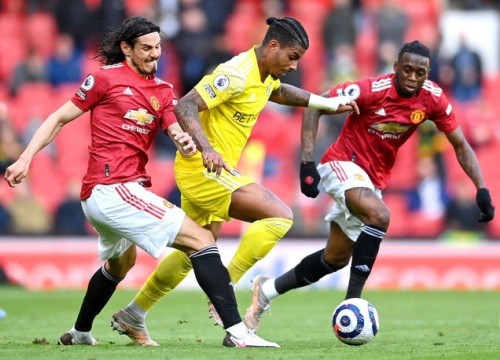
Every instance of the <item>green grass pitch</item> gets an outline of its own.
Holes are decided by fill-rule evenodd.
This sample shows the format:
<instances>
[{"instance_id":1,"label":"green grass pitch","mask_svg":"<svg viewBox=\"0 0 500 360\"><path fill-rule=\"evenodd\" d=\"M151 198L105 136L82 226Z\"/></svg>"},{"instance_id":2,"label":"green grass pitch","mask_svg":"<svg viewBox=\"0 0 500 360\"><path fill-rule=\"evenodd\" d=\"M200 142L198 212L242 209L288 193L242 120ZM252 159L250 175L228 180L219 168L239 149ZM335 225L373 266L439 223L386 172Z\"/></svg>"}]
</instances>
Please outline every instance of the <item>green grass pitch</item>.
<instances>
[{"instance_id":1,"label":"green grass pitch","mask_svg":"<svg viewBox=\"0 0 500 360\"><path fill-rule=\"evenodd\" d=\"M136 291L118 290L95 322L92 333L99 342L99 346L77 346L67 347L55 345L58 337L73 325L83 294L81 291L32 292L12 287L0 287L0 307L7 311L7 317L0 320L0 359L77 359L81 360L106 359L210 359L214 360L229 359L259 360L264 359L427 359L500 359L500 292L413 292L365 291L365 298L376 306L381 321L380 331L372 342L360 347L351 347L338 342L329 326L332 310L342 300L343 292L314 290L291 292L274 301L271 315L265 314L260 335L281 345L281 349L229 349L221 346L224 333L221 328L215 327L208 318L204 294L200 291L175 291L153 308L147 319L151 336L162 346L158 348L146 348L131 346L128 338L111 331L109 319L113 312L125 305L134 297ZM237 291L241 313L245 310L251 298L251 291Z\"/></svg>"}]
</instances>

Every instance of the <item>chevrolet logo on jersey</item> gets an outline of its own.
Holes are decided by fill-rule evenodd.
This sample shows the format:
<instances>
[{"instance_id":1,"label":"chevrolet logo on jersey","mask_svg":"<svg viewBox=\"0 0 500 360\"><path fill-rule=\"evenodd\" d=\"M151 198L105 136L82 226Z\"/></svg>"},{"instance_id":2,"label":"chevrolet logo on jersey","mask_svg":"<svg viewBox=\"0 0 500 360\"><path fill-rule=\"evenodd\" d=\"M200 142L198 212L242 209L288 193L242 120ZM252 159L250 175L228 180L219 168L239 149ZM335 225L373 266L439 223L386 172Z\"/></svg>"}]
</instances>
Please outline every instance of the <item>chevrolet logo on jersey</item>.
<instances>
[{"instance_id":1,"label":"chevrolet logo on jersey","mask_svg":"<svg viewBox=\"0 0 500 360\"><path fill-rule=\"evenodd\" d=\"M378 123L371 125L371 128L385 133L403 133L407 131L410 127L409 125L404 125L392 122L387 122L389 123Z\"/></svg>"},{"instance_id":2,"label":"chevrolet logo on jersey","mask_svg":"<svg viewBox=\"0 0 500 360\"><path fill-rule=\"evenodd\" d=\"M148 113L146 109L139 108L138 110L128 110L124 118L137 121L139 125L145 126L145 124L149 124L152 123L155 118L156 117Z\"/></svg>"}]
</instances>

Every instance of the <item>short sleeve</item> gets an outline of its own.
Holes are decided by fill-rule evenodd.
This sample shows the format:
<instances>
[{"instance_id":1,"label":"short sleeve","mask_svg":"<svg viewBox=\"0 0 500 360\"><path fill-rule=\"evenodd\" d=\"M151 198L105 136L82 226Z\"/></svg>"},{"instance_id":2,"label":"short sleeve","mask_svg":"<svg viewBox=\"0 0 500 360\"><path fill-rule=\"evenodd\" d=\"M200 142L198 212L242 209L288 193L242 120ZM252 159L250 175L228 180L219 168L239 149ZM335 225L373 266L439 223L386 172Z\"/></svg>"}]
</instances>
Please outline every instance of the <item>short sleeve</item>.
<instances>
[{"instance_id":1,"label":"short sleeve","mask_svg":"<svg viewBox=\"0 0 500 360\"><path fill-rule=\"evenodd\" d=\"M91 109L100 102L104 95L107 91L109 87L109 83L107 79L102 71L99 71L94 74L88 75L81 85L79 89L76 93L71 100L78 108L85 112Z\"/></svg>"},{"instance_id":2,"label":"short sleeve","mask_svg":"<svg viewBox=\"0 0 500 360\"><path fill-rule=\"evenodd\" d=\"M329 97L342 96L349 96L352 100L356 101L357 105L363 108L367 102L367 99L370 99L371 95L370 81L367 79L363 79L353 82L345 82L338 85L334 87L329 90Z\"/></svg>"},{"instance_id":3,"label":"short sleeve","mask_svg":"<svg viewBox=\"0 0 500 360\"><path fill-rule=\"evenodd\" d=\"M213 108L242 93L245 87L246 80L237 69L224 64L221 65L211 74L204 76L200 82L195 87L196 90L200 95L209 109Z\"/></svg>"},{"instance_id":4,"label":"short sleeve","mask_svg":"<svg viewBox=\"0 0 500 360\"><path fill-rule=\"evenodd\" d=\"M458 126L458 124L454 114L452 105L451 103L444 93L436 99L433 110L429 117L436 125L439 130L445 133L450 133L455 130Z\"/></svg>"},{"instance_id":5,"label":"short sleeve","mask_svg":"<svg viewBox=\"0 0 500 360\"><path fill-rule=\"evenodd\" d=\"M161 119L161 127L164 132L165 132L168 127L174 123L178 121L174 113L174 109L176 104L177 104L177 100L174 95L172 89L168 89L168 94L165 101L164 108Z\"/></svg>"}]
</instances>

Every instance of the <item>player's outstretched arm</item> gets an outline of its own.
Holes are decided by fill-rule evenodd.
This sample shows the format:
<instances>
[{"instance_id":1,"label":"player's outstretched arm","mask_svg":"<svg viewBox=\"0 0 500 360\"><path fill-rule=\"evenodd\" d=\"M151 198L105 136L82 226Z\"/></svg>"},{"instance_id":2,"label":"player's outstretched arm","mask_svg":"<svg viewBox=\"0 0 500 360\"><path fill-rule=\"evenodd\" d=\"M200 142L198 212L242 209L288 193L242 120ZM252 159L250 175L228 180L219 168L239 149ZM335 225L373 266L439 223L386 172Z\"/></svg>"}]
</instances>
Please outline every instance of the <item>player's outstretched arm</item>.
<instances>
[{"instance_id":1,"label":"player's outstretched arm","mask_svg":"<svg viewBox=\"0 0 500 360\"><path fill-rule=\"evenodd\" d=\"M494 217L494 212L495 208L492 201L490 194L483 179L482 172L477 157L465 138L459 126L457 129L450 133L446 134L447 139L452 145L459 163L464 171L474 184L477 190L476 199L477 204L481 212L479 220L481 222L486 222L491 221Z\"/></svg>"},{"instance_id":2,"label":"player's outstretched arm","mask_svg":"<svg viewBox=\"0 0 500 360\"><path fill-rule=\"evenodd\" d=\"M272 93L269 100L284 105L307 107L326 111L332 113L339 113L347 111L354 111L359 114L359 109L355 101L348 96L343 96L329 97L327 93L322 96L312 94L304 90L288 84L281 84L281 86Z\"/></svg>"},{"instance_id":3,"label":"player's outstretched arm","mask_svg":"<svg viewBox=\"0 0 500 360\"><path fill-rule=\"evenodd\" d=\"M35 133L24 151L20 156L19 159L7 168L5 174L5 178L9 185L9 186L14 187L22 181L27 175L30 164L34 156L54 139L60 131L64 125L83 114L83 111L80 109L70 101L68 101L56 111L48 116Z\"/></svg>"},{"instance_id":4,"label":"player's outstretched arm","mask_svg":"<svg viewBox=\"0 0 500 360\"><path fill-rule=\"evenodd\" d=\"M231 169L225 164L221 155L216 152L208 140L203 130L200 118L198 113L209 109L207 105L195 89L192 89L190 92L180 99L174 109L174 112L178 120L180 127L191 136L198 149L202 154L203 164L208 172L215 172L219 176L223 168L228 171Z\"/></svg>"}]
</instances>

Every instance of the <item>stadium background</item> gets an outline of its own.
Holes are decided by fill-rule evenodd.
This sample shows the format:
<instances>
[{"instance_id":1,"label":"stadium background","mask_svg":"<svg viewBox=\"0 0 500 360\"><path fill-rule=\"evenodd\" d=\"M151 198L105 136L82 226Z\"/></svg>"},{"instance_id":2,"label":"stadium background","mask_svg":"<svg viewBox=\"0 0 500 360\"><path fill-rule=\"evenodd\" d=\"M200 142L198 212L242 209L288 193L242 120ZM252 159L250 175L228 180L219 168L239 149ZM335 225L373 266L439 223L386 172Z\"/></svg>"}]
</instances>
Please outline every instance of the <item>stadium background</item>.
<instances>
[{"instance_id":1,"label":"stadium background","mask_svg":"<svg viewBox=\"0 0 500 360\"><path fill-rule=\"evenodd\" d=\"M282 80L320 94L337 82L390 71L402 42L418 39L430 47L433 55L431 79L439 83L453 102L455 112L466 135L477 154L495 203L500 193L498 157L500 153L500 124L496 116L500 109L497 93L500 88L500 3L495 0L287 0L0 0L0 162L3 170L22 150L42 120L74 94L84 77L100 66L92 58L101 35L107 26L116 26L126 17L138 14L158 22L169 39L164 45L158 76L174 85L179 97L191 89L201 76L219 63L259 42L266 30L265 19L270 16L293 16L300 20L309 34L311 46L299 64L299 70ZM384 198L391 211L391 223L374 276L371 286L380 287L500 289L499 247L500 225L498 218L486 225L476 224L475 190L463 173L445 140L428 121L401 150ZM9 280L33 288L80 287L97 265L95 257L95 234L83 218L78 200L80 181L86 169L89 119L88 114L66 126L55 142L34 158L27 183L13 190L0 181L0 265ZM262 113L241 161L240 171L257 179L286 202L294 211L295 221L292 230L273 252L243 280L260 271L275 274L294 265L305 252L319 248L328 230L322 218L332 201L323 194L314 201L301 195L298 183L301 111L269 104ZM159 136L151 150L148 170L153 179L153 190L177 204L179 196L172 174L174 149L167 138ZM337 135L343 120L342 115L323 120L318 134L317 157ZM244 225L236 220L223 226L223 258L229 256ZM142 254L126 284L136 288L154 267L155 261ZM342 286L345 281L345 272L319 285ZM389 277L416 261L411 273ZM468 264L469 268L454 268L456 262ZM414 280L425 276L430 279L428 284Z\"/></svg>"}]
</instances>

